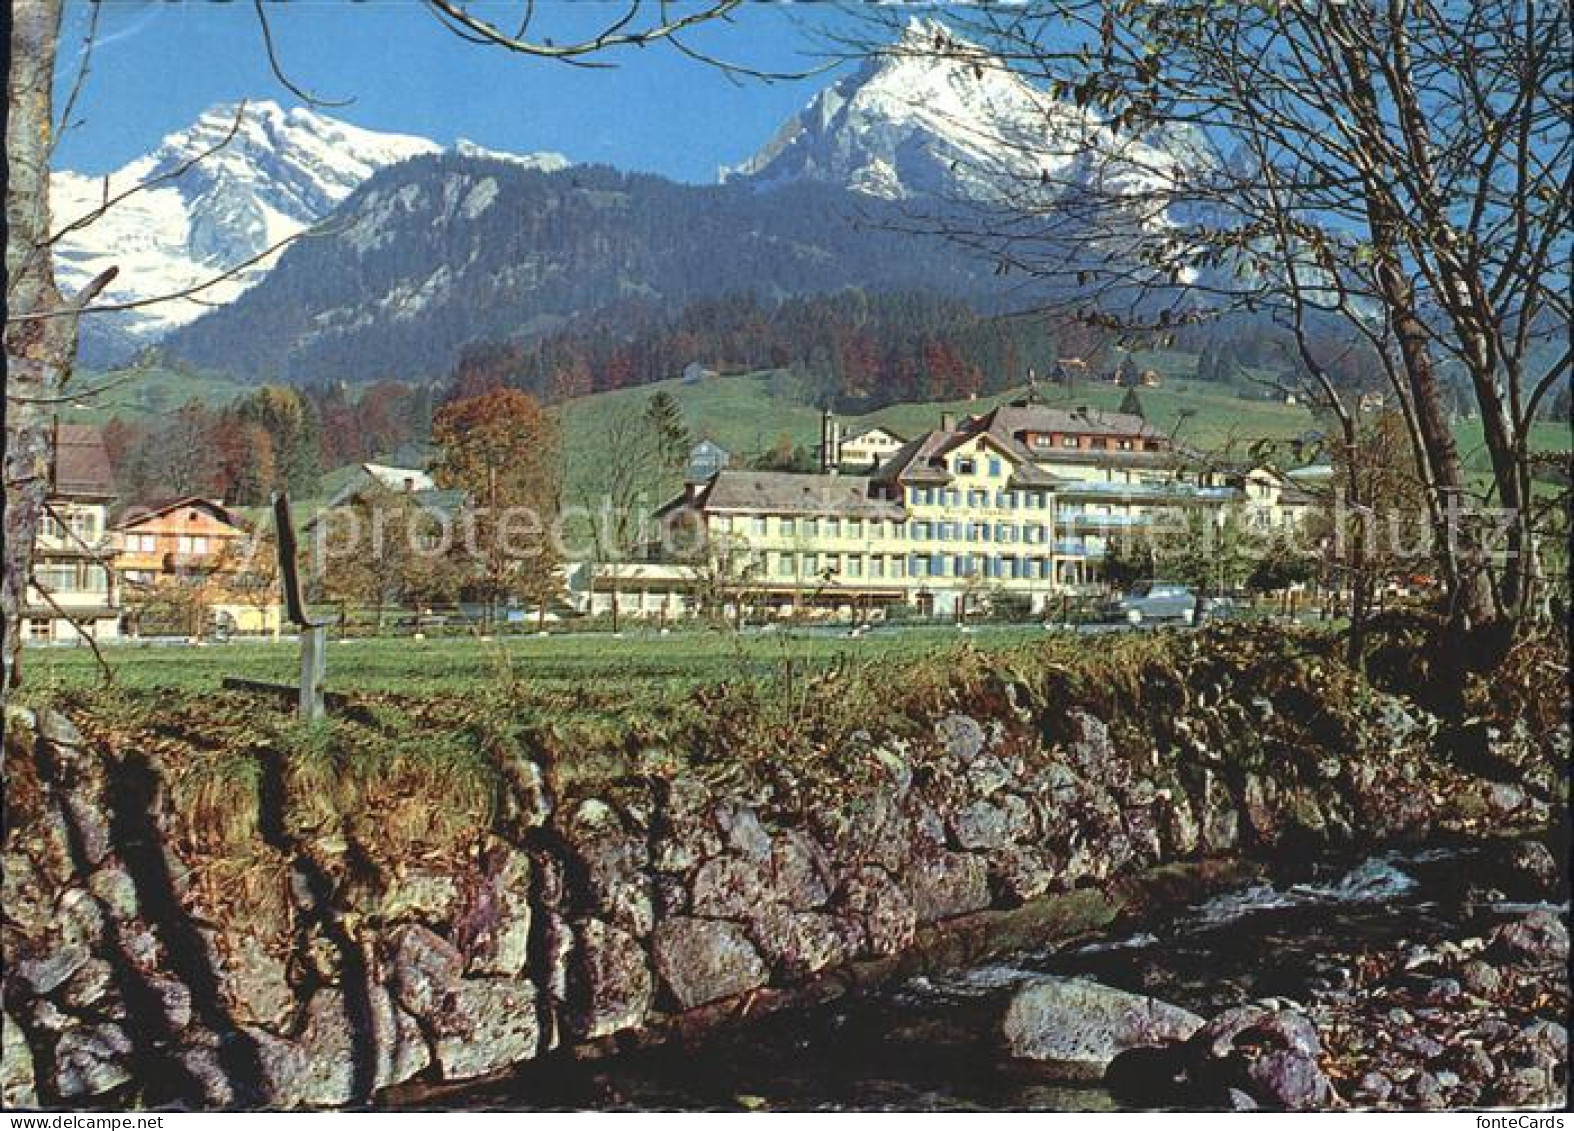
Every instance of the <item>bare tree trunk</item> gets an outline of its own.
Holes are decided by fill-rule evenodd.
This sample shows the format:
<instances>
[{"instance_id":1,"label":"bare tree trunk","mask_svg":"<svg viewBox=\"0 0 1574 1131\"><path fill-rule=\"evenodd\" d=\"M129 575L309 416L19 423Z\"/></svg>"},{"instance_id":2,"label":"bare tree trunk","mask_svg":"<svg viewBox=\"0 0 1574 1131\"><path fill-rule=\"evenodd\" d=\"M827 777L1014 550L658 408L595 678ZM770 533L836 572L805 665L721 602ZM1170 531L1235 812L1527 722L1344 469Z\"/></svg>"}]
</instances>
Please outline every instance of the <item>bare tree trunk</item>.
<instances>
[{"instance_id":1,"label":"bare tree trunk","mask_svg":"<svg viewBox=\"0 0 1574 1131\"><path fill-rule=\"evenodd\" d=\"M1443 408L1425 325L1418 312L1414 286L1405 273L1399 250L1406 217L1399 215L1389 189L1371 165L1360 168L1365 212L1375 258L1375 281L1395 336L1408 381L1413 423L1425 455L1437 552L1451 600L1451 625L1486 624L1496 616L1484 575L1472 561L1453 520L1465 499L1457 446ZM1346 37L1333 37L1350 86L1351 106L1358 122L1374 141L1385 136L1383 103L1374 85L1369 63ZM1400 92L1409 102L1409 89L1401 83Z\"/></svg>"},{"instance_id":2,"label":"bare tree trunk","mask_svg":"<svg viewBox=\"0 0 1574 1131\"><path fill-rule=\"evenodd\" d=\"M16 319L57 310L63 304L55 283L47 241L49 232L48 171L52 129L52 82L62 0L20 0L12 5L7 83L6 182L6 447L4 464L3 575L0 579L0 616L4 616L3 670L5 691L20 685L20 618L25 602L34 544L49 486L52 442L48 401L64 385L72 363L74 328L66 318Z\"/></svg>"},{"instance_id":3,"label":"bare tree trunk","mask_svg":"<svg viewBox=\"0 0 1574 1131\"><path fill-rule=\"evenodd\" d=\"M1467 532L1456 529L1452 519L1466 499L1456 443L1444 411L1424 327L1416 313L1413 294L1396 263L1391 258L1379 266L1378 282L1390 311L1401 357L1408 375L1416 426L1426 452L1431 473L1431 486L1441 505L1432 509L1437 518L1438 554L1457 614L1479 626L1493 620L1494 612L1483 574L1468 558ZM1374 232L1383 230L1383 221L1375 221Z\"/></svg>"}]
</instances>

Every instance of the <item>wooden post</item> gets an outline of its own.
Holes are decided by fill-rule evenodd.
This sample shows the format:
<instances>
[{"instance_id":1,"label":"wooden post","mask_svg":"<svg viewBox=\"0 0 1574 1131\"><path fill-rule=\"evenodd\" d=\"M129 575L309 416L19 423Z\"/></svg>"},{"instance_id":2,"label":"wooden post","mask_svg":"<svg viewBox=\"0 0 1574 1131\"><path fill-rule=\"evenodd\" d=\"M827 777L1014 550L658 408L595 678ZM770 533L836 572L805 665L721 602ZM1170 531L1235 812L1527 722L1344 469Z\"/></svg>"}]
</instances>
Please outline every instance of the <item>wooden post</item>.
<instances>
[{"instance_id":1,"label":"wooden post","mask_svg":"<svg viewBox=\"0 0 1574 1131\"><path fill-rule=\"evenodd\" d=\"M303 721L314 722L323 718L325 712L324 685L326 670L326 621L316 620L308 616L297 566L296 541L288 495L282 492L274 495L273 501L279 559L288 615L301 634L301 679L299 693L299 715Z\"/></svg>"},{"instance_id":2,"label":"wooden post","mask_svg":"<svg viewBox=\"0 0 1574 1131\"><path fill-rule=\"evenodd\" d=\"M301 678L299 700L299 714L303 721L312 722L322 719L325 713L324 692L324 683L326 672L326 627L322 625L312 625L301 628Z\"/></svg>"}]
</instances>

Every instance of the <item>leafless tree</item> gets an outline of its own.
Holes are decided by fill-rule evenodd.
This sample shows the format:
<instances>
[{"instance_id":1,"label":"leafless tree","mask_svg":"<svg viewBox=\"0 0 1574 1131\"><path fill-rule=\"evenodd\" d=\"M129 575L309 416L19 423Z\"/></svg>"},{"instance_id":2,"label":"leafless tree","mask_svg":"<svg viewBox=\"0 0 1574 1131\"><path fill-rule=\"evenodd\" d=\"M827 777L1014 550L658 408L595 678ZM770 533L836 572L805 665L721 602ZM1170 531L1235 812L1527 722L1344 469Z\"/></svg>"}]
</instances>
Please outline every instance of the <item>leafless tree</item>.
<instances>
[{"instance_id":1,"label":"leafless tree","mask_svg":"<svg viewBox=\"0 0 1574 1131\"><path fill-rule=\"evenodd\" d=\"M620 583L624 566L638 555L641 541L651 534L642 513L652 484L658 481L665 467L661 436L648 411L631 402L612 409L601 432L594 468L584 477L580 503L592 523L593 571L603 567L609 591L612 629L617 631L620 618ZM591 578L593 592L595 574Z\"/></svg>"},{"instance_id":2,"label":"leafless tree","mask_svg":"<svg viewBox=\"0 0 1574 1131\"><path fill-rule=\"evenodd\" d=\"M1571 35L1569 6L1530 0L1374 0L1368 3L1152 3L1147 0L1054 0L1033 6L954 9L929 44L906 39L901 49L968 65L980 79L992 68L1007 68L1057 101L1038 143L998 138L1033 160L994 161L992 199L914 219L913 227L943 233L1049 285L1050 298L1117 332L1162 338L1187 325L1245 312L1268 317L1284 328L1346 441L1353 439L1353 418L1314 343L1330 326L1369 349L1389 376L1422 477L1454 623L1460 627L1518 625L1533 606L1538 534L1531 499L1530 428L1544 399L1569 376L1570 128ZM1474 501L1495 503L1513 516L1499 557L1488 558L1460 509L1473 498L1443 404L1444 369L1464 374L1484 428L1491 487Z\"/></svg>"}]
</instances>

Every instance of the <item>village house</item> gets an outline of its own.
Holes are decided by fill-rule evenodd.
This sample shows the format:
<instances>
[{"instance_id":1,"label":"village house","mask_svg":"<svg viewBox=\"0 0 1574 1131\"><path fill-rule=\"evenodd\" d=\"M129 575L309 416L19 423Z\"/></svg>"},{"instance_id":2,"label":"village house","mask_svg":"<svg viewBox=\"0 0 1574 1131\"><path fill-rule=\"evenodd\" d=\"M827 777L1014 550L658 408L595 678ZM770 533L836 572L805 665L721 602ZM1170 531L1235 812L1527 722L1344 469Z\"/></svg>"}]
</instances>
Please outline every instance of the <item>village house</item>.
<instances>
[{"instance_id":1,"label":"village house","mask_svg":"<svg viewBox=\"0 0 1574 1131\"><path fill-rule=\"evenodd\" d=\"M835 465L842 471L870 472L898 451L906 443L906 439L885 426L876 425L849 434L841 439L836 455Z\"/></svg>"},{"instance_id":2,"label":"village house","mask_svg":"<svg viewBox=\"0 0 1574 1131\"><path fill-rule=\"evenodd\" d=\"M123 580L135 584L153 583L161 576L235 568L235 548L250 536L246 524L219 501L193 496L131 507L113 526L116 545L115 568Z\"/></svg>"},{"instance_id":3,"label":"village house","mask_svg":"<svg viewBox=\"0 0 1574 1131\"><path fill-rule=\"evenodd\" d=\"M113 548L107 540L108 510L114 496L113 476L102 433L96 425L56 423L49 493L34 547L33 582L27 587L21 632L26 641L78 642L84 635L101 640L118 636L121 612L119 598L110 561Z\"/></svg>"},{"instance_id":4,"label":"village house","mask_svg":"<svg viewBox=\"0 0 1574 1131\"><path fill-rule=\"evenodd\" d=\"M695 443L689 453L686 472L686 480L696 482L707 480L731 464L731 454L714 441L707 438Z\"/></svg>"},{"instance_id":5,"label":"village house","mask_svg":"<svg viewBox=\"0 0 1574 1131\"><path fill-rule=\"evenodd\" d=\"M272 548L258 546L249 525L220 501L193 496L131 507L113 527L116 549L114 563L127 603L135 605L162 585L176 584L204 589L204 604L215 621L233 632L276 633L280 630L280 606L276 589L269 581L273 575ZM254 562L248 555L261 552L265 560Z\"/></svg>"},{"instance_id":6,"label":"village house","mask_svg":"<svg viewBox=\"0 0 1574 1131\"><path fill-rule=\"evenodd\" d=\"M348 482L319 510L306 521L304 528L309 534L319 531L337 538L350 537L350 528L336 529L331 518L335 513L375 504L379 499L394 495L403 497L432 517L439 527L453 529L465 507L468 498L463 490L438 487L431 474L425 470L369 463L360 466Z\"/></svg>"},{"instance_id":7,"label":"village house","mask_svg":"<svg viewBox=\"0 0 1574 1131\"><path fill-rule=\"evenodd\" d=\"M379 490L418 493L436 490L436 484L430 473L422 469L391 466L368 462L360 465L347 481L324 506L323 510L330 510L356 502Z\"/></svg>"}]
</instances>

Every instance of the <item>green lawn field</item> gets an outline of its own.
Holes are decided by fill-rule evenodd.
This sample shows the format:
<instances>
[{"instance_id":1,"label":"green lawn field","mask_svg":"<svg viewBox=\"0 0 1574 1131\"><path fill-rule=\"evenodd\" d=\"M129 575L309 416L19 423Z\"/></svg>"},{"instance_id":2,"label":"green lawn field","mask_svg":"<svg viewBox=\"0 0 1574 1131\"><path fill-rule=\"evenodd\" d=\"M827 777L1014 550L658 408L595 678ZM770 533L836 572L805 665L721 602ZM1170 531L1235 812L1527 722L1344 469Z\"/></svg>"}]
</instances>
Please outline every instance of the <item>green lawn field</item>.
<instances>
[{"instance_id":1,"label":"green lawn field","mask_svg":"<svg viewBox=\"0 0 1574 1131\"><path fill-rule=\"evenodd\" d=\"M836 631L735 632L684 628L663 636L645 629L615 637L608 633L444 639L357 639L329 644L327 689L336 691L423 695L465 692L488 684L513 683L541 692L567 692L592 685L629 694L660 696L747 676L784 677L790 665L795 673L810 673L838 663L931 655L965 645L983 649L1009 648L1047 636L1041 626L979 626L963 631L953 627L914 627L851 639ZM299 645L292 640L276 642L234 642L201 646L119 643L103 648L117 686L129 689L219 690L224 676L288 683L298 679ZM98 686L103 677L90 651L83 647L47 647L28 650L25 660L29 690Z\"/></svg>"}]
</instances>

